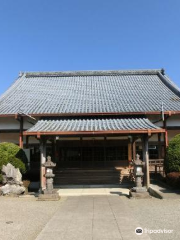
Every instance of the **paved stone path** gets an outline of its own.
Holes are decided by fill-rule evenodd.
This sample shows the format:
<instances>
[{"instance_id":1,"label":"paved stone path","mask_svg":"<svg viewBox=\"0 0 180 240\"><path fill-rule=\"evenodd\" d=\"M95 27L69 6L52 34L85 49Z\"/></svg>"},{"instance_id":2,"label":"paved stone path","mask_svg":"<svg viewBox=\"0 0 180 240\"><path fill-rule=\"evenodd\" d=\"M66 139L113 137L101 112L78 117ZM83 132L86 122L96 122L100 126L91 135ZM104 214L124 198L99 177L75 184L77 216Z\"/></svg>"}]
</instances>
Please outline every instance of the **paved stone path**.
<instances>
[{"instance_id":1,"label":"paved stone path","mask_svg":"<svg viewBox=\"0 0 180 240\"><path fill-rule=\"evenodd\" d=\"M126 203L121 197L117 196L79 196L77 197L69 197L63 202L54 215L36 239L37 240L103 240L134 240L138 239L149 240L150 238L147 234L143 234L139 236L135 234L135 229L140 226L140 225L132 215L129 208Z\"/></svg>"}]
</instances>

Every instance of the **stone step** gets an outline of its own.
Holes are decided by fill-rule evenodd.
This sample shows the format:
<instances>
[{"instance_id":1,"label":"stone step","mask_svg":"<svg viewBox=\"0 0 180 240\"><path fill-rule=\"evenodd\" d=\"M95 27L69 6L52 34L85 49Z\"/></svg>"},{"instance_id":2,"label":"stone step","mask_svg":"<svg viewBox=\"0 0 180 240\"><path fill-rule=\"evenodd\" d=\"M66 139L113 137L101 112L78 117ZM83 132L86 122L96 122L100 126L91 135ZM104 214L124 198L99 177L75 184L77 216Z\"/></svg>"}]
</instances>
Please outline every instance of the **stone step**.
<instances>
[{"instance_id":1,"label":"stone step","mask_svg":"<svg viewBox=\"0 0 180 240\"><path fill-rule=\"evenodd\" d=\"M128 169L116 169L113 168L109 169L57 169L55 172L55 176L54 183L57 184L118 184L122 182L124 183L128 183L129 181L129 173Z\"/></svg>"}]
</instances>

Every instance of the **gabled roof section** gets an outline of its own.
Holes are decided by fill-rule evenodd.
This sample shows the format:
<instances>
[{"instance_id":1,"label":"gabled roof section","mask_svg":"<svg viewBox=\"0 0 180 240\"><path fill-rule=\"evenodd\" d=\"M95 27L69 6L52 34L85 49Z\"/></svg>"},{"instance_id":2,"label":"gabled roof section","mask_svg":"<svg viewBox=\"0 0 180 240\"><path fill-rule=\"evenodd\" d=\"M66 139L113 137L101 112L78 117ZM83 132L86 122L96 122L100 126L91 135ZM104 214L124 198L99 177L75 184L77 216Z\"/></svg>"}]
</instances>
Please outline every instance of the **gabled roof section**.
<instances>
[{"instance_id":1,"label":"gabled roof section","mask_svg":"<svg viewBox=\"0 0 180 240\"><path fill-rule=\"evenodd\" d=\"M156 133L163 132L166 131L156 126L152 123L146 118L97 118L95 119L61 119L51 120L53 119L45 120L40 120L31 128L24 132L24 135L70 135L77 134L81 135L92 134L118 134L141 133Z\"/></svg>"},{"instance_id":2,"label":"gabled roof section","mask_svg":"<svg viewBox=\"0 0 180 240\"><path fill-rule=\"evenodd\" d=\"M83 71L61 72L32 72L22 73L12 86L0 97L0 115L9 115L21 112L34 115L66 115L70 114L75 115L82 114L114 114L161 112L163 103L164 111L180 111L180 89L164 74L164 70L127 70L125 71Z\"/></svg>"}]
</instances>

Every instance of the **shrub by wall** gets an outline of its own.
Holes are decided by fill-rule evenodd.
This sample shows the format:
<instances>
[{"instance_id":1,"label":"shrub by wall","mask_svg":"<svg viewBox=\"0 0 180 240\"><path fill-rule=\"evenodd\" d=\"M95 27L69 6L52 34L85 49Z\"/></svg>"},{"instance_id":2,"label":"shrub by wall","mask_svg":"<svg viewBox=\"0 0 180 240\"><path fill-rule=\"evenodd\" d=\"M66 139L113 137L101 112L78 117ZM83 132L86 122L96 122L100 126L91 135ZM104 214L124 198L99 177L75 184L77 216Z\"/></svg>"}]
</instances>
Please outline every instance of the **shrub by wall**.
<instances>
[{"instance_id":1,"label":"shrub by wall","mask_svg":"<svg viewBox=\"0 0 180 240\"><path fill-rule=\"evenodd\" d=\"M8 165L6 164L11 163L15 168L19 168L19 169L21 173L25 173L26 171L27 162L27 158L24 151L16 145L12 143L2 142L4 143L0 143L0 172L1 170L3 165ZM0 182L1 180L1 175L0 177Z\"/></svg>"},{"instance_id":2,"label":"shrub by wall","mask_svg":"<svg viewBox=\"0 0 180 240\"><path fill-rule=\"evenodd\" d=\"M171 186L175 188L180 188L180 172L170 172L172 173L168 173L166 177L166 182Z\"/></svg>"},{"instance_id":3,"label":"shrub by wall","mask_svg":"<svg viewBox=\"0 0 180 240\"><path fill-rule=\"evenodd\" d=\"M175 172L180 172L180 134L177 134L169 143L169 147L167 149L165 163L165 171L166 173Z\"/></svg>"}]
</instances>

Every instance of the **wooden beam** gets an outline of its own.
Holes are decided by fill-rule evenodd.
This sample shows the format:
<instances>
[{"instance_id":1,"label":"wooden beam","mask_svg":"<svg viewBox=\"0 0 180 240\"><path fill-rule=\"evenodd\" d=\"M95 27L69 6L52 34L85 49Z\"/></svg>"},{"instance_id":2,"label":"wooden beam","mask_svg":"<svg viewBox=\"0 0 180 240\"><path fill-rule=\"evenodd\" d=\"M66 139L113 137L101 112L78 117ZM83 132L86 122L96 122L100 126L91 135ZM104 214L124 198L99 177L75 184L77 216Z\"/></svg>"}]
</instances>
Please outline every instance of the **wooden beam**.
<instances>
[{"instance_id":1,"label":"wooden beam","mask_svg":"<svg viewBox=\"0 0 180 240\"><path fill-rule=\"evenodd\" d=\"M101 112L83 113L28 113L33 117L57 117L55 116L59 117L62 116L66 117L73 116L126 116L131 115L129 116L138 115L160 115L163 113L160 111L147 111L143 112ZM169 116L174 115L180 115L180 111L165 111L164 114ZM16 117L17 114L0 114L0 117Z\"/></svg>"},{"instance_id":2,"label":"wooden beam","mask_svg":"<svg viewBox=\"0 0 180 240\"><path fill-rule=\"evenodd\" d=\"M63 135L67 136L72 135L72 136L74 135L78 136L87 135L95 136L96 135L111 135L134 134L152 134L164 132L166 131L163 129L152 129L150 132L149 129L137 129L135 130L123 130L101 131L59 131L39 132L26 132L22 133L25 135L29 135L31 136L36 135L37 137L48 135L52 136L55 135Z\"/></svg>"}]
</instances>

